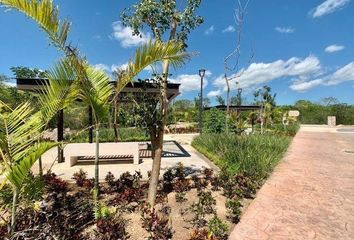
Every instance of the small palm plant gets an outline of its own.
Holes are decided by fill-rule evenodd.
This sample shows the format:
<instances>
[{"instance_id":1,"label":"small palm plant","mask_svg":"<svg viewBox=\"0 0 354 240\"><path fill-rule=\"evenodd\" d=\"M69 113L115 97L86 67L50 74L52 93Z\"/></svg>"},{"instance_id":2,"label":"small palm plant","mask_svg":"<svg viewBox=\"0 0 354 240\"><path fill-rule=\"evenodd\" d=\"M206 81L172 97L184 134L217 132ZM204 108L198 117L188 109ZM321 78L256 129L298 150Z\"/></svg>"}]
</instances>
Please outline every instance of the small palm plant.
<instances>
[{"instance_id":1,"label":"small palm plant","mask_svg":"<svg viewBox=\"0 0 354 240\"><path fill-rule=\"evenodd\" d=\"M15 230L16 220L16 209L20 192L24 182L29 173L32 166L46 151L56 145L55 143L40 142L41 130L45 124L41 119L41 112L35 113L29 103L24 103L13 109L12 109L4 103L0 101L0 143L1 177L2 181L0 186L0 190L7 184L11 184L13 195L13 200L11 214L12 214L10 231L11 233Z\"/></svg>"}]
</instances>

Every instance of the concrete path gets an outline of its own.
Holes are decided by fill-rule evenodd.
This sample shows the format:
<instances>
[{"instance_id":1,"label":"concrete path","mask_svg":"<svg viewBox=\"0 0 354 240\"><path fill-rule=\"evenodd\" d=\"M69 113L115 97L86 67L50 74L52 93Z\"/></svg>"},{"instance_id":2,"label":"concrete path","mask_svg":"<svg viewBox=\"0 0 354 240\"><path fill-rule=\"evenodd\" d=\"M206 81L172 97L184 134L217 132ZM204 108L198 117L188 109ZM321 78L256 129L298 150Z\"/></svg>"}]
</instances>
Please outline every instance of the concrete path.
<instances>
[{"instance_id":1,"label":"concrete path","mask_svg":"<svg viewBox=\"0 0 354 240\"><path fill-rule=\"evenodd\" d=\"M161 176L168 168L175 167L178 163L182 163L188 169L190 173L195 173L199 172L205 168L217 168L210 161L194 149L190 144L196 134L170 134L165 136L164 151L176 156L163 157L161 167ZM94 177L94 165L81 165L70 166L70 155L81 155L87 151L87 155L94 155L95 145L87 143L85 144L68 144L64 150L64 154L66 157L65 163L57 163L57 148L54 148L48 151L42 158L44 171L49 169L65 180L71 181L73 174L81 169L87 172L89 178ZM150 158L143 158L140 164L101 164L99 170L100 179L102 182L108 172L112 172L117 177L127 171L134 173L137 171L141 171L144 180L148 178L147 172L151 170L153 160ZM100 153L104 155L114 155L125 154L129 152L129 149L122 149L127 148L126 143L100 143ZM31 169L35 172L38 172L38 164L37 164Z\"/></svg>"},{"instance_id":2,"label":"concrete path","mask_svg":"<svg viewBox=\"0 0 354 240\"><path fill-rule=\"evenodd\" d=\"M255 199L248 208L242 217L240 223L235 227L230 236L230 240L243 239L253 239L257 240L268 239L349 239L354 240L354 133L340 133L333 128L325 130L319 127L312 128L308 126L302 128L295 138L285 157L258 193Z\"/></svg>"}]
</instances>

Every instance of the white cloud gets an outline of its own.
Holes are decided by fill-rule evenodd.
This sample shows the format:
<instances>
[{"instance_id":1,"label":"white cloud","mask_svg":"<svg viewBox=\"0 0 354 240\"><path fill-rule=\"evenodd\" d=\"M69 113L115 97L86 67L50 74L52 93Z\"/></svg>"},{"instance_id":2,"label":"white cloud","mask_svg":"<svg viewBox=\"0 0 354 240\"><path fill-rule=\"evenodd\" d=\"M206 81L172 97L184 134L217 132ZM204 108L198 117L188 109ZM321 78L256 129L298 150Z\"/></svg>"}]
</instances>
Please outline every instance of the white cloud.
<instances>
[{"instance_id":1,"label":"white cloud","mask_svg":"<svg viewBox=\"0 0 354 240\"><path fill-rule=\"evenodd\" d=\"M206 29L204 33L206 34L204 35L211 35L215 30L215 28L213 24L212 26L211 26L207 29Z\"/></svg>"},{"instance_id":2,"label":"white cloud","mask_svg":"<svg viewBox=\"0 0 354 240\"><path fill-rule=\"evenodd\" d=\"M290 89L300 92L304 92L315 87L320 85L323 84L323 79L316 79L314 80L302 82L294 82L290 85Z\"/></svg>"},{"instance_id":3,"label":"white cloud","mask_svg":"<svg viewBox=\"0 0 354 240\"><path fill-rule=\"evenodd\" d=\"M326 85L336 85L343 82L350 81L354 81L354 62L352 62L348 64L334 72L333 74L327 77Z\"/></svg>"},{"instance_id":4,"label":"white cloud","mask_svg":"<svg viewBox=\"0 0 354 240\"><path fill-rule=\"evenodd\" d=\"M317 18L331 13L340 9L346 6L350 1L351 0L327 0L315 8L312 12L312 16L313 18Z\"/></svg>"},{"instance_id":5,"label":"white cloud","mask_svg":"<svg viewBox=\"0 0 354 240\"><path fill-rule=\"evenodd\" d=\"M199 74L182 74L168 80L174 83L179 83L181 84L180 89L181 92L194 91L199 91L200 89L201 78L200 78ZM208 79L206 79L212 75L213 74L209 71L206 71L204 80L203 81L203 88L205 88L208 84Z\"/></svg>"},{"instance_id":6,"label":"white cloud","mask_svg":"<svg viewBox=\"0 0 354 240\"><path fill-rule=\"evenodd\" d=\"M304 92L305 91L317 86L322 85L329 86L333 85L337 85L344 82L350 81L354 81L354 62L352 62L340 68L336 71L334 73L324 76L321 78L313 80L308 81L306 80L298 80L294 81L290 88L296 91Z\"/></svg>"},{"instance_id":7,"label":"white cloud","mask_svg":"<svg viewBox=\"0 0 354 240\"><path fill-rule=\"evenodd\" d=\"M114 64L112 64L110 68L111 72L113 72L120 69L121 70L125 70L128 66L128 62L120 65Z\"/></svg>"},{"instance_id":8,"label":"white cloud","mask_svg":"<svg viewBox=\"0 0 354 240\"><path fill-rule=\"evenodd\" d=\"M122 22L116 21L118 22L113 22L112 26L113 30L112 37L120 42L121 46L125 48L138 46L143 44L151 40L151 37L149 33L142 33L141 36L132 35L132 29L129 27L125 27L120 23Z\"/></svg>"},{"instance_id":9,"label":"white cloud","mask_svg":"<svg viewBox=\"0 0 354 240\"><path fill-rule=\"evenodd\" d=\"M230 32L235 32L236 30L234 26L230 25L221 32L225 33Z\"/></svg>"},{"instance_id":10,"label":"white cloud","mask_svg":"<svg viewBox=\"0 0 354 240\"><path fill-rule=\"evenodd\" d=\"M275 27L275 30L281 33L293 33L295 32L295 28L289 27Z\"/></svg>"},{"instance_id":11,"label":"white cloud","mask_svg":"<svg viewBox=\"0 0 354 240\"><path fill-rule=\"evenodd\" d=\"M331 45L325 48L325 52L330 53L332 53L340 51L344 49L345 47L340 45L334 44L335 45Z\"/></svg>"},{"instance_id":12,"label":"white cloud","mask_svg":"<svg viewBox=\"0 0 354 240\"><path fill-rule=\"evenodd\" d=\"M214 97L219 96L223 93L222 92L219 88L219 90L211 91L207 94L207 97L211 98Z\"/></svg>"},{"instance_id":13,"label":"white cloud","mask_svg":"<svg viewBox=\"0 0 354 240\"><path fill-rule=\"evenodd\" d=\"M108 72L110 69L110 67L108 65L100 63L101 64L97 64L93 65L94 68L99 70Z\"/></svg>"},{"instance_id":14,"label":"white cloud","mask_svg":"<svg viewBox=\"0 0 354 240\"><path fill-rule=\"evenodd\" d=\"M270 63L253 63L246 69L242 69L237 73L229 77L233 78L239 75L242 75L230 81L230 86L234 91L237 87L235 82L239 82L239 86L245 89L250 88L256 88L263 84L267 83L274 80L285 77L291 77L299 79L303 81L319 73L321 69L320 60L316 57L311 55L306 58L302 59L294 57L286 61L282 60L278 60ZM226 90L226 85L225 80L223 74L213 81L213 85L220 89Z\"/></svg>"}]
</instances>

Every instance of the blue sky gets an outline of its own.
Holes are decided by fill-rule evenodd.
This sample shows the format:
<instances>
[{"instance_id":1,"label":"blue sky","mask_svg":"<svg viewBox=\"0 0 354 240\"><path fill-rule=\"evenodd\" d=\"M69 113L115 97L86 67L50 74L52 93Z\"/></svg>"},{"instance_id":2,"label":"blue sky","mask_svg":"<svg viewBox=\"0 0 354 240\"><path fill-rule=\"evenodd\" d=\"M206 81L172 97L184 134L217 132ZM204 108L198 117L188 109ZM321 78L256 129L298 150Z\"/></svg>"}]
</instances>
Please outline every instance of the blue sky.
<instances>
[{"instance_id":1,"label":"blue sky","mask_svg":"<svg viewBox=\"0 0 354 240\"><path fill-rule=\"evenodd\" d=\"M247 8L241 45L241 62L240 67L241 77L235 79L244 89L245 96L251 97L250 93L260 86L269 85L277 95L277 103L282 104L290 104L299 99L318 101L322 98L330 96L336 97L343 102L354 104L354 14L354 3L350 0L251 0ZM120 12L136 1L91 0L53 1L60 6L60 15L72 21L71 41L74 46L78 46L87 57L90 63L109 72L113 69L124 65L133 54L136 47L151 36L147 31L141 40L130 36L130 29L122 27L119 21ZM198 94L199 85L198 68L207 68L206 84L204 91L212 100L216 94L225 96L225 82L222 77L224 57L234 49L236 38L234 16L234 10L237 6L237 0L204 0L198 12L205 19L204 23L190 35L188 52L199 52L187 65L173 73L171 81L180 82L182 93L179 98L192 98ZM0 74L12 76L9 67L14 66L25 66L49 69L61 55L50 44L44 33L40 31L34 22L15 12L0 7ZM252 49L254 54L251 64L247 63ZM236 85L234 81L231 85L235 94ZM144 76L150 73L146 70Z\"/></svg>"}]
</instances>

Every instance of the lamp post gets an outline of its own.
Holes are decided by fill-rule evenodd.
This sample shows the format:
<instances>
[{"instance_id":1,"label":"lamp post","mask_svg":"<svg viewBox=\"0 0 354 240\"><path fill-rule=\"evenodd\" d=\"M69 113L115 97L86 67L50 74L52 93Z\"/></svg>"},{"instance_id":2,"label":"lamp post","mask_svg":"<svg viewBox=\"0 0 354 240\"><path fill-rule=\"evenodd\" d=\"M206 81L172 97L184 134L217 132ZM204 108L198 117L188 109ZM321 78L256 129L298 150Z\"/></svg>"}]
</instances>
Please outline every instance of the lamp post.
<instances>
[{"instance_id":1,"label":"lamp post","mask_svg":"<svg viewBox=\"0 0 354 240\"><path fill-rule=\"evenodd\" d=\"M203 69L200 69L199 71L199 75L201 79L201 83L200 96L199 113L199 130L200 134L202 134L203 122L203 79L205 75L205 71L207 70Z\"/></svg>"},{"instance_id":2,"label":"lamp post","mask_svg":"<svg viewBox=\"0 0 354 240\"><path fill-rule=\"evenodd\" d=\"M237 99L238 97L237 101L237 105L240 106L242 105L242 99L241 95L243 90L240 86L239 82L236 82L237 88L238 86L237 91Z\"/></svg>"}]
</instances>

